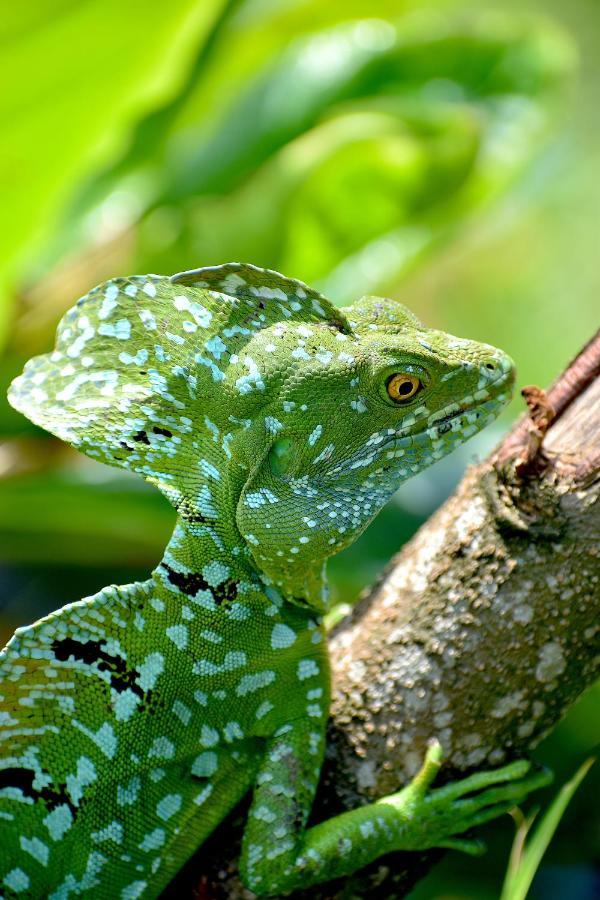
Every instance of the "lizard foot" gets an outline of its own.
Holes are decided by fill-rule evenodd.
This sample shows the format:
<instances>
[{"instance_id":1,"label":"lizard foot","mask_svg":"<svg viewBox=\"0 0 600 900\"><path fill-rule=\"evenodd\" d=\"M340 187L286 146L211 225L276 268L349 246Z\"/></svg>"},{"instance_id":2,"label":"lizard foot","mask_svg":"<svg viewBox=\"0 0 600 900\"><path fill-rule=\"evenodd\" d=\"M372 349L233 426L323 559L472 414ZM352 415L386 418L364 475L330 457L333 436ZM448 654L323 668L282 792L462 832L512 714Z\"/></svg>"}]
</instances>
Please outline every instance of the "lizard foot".
<instances>
[{"instance_id":1,"label":"lizard foot","mask_svg":"<svg viewBox=\"0 0 600 900\"><path fill-rule=\"evenodd\" d=\"M400 792L381 799L376 805L393 805L403 822L400 827L400 849L419 850L440 847L459 850L472 855L479 855L486 849L483 843L463 836L465 832L506 812L525 799L529 793L547 785L552 781L552 774L546 769L534 769L528 760L519 760L500 768L478 772L436 789L430 789L442 763L442 751L440 743L435 741L430 744L422 767L410 784Z\"/></svg>"}]
</instances>

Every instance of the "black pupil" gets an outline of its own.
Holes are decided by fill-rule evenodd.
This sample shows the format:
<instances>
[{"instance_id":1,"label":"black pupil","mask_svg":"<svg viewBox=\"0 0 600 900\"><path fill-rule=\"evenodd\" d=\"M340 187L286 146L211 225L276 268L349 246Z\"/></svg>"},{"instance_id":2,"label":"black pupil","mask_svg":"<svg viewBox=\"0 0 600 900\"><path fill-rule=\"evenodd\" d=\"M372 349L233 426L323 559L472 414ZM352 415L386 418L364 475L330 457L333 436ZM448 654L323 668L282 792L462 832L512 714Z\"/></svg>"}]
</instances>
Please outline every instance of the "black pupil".
<instances>
[{"instance_id":1,"label":"black pupil","mask_svg":"<svg viewBox=\"0 0 600 900\"><path fill-rule=\"evenodd\" d=\"M414 389L413 383L407 380L407 381L402 382L399 388L399 394L405 396L411 393Z\"/></svg>"}]
</instances>

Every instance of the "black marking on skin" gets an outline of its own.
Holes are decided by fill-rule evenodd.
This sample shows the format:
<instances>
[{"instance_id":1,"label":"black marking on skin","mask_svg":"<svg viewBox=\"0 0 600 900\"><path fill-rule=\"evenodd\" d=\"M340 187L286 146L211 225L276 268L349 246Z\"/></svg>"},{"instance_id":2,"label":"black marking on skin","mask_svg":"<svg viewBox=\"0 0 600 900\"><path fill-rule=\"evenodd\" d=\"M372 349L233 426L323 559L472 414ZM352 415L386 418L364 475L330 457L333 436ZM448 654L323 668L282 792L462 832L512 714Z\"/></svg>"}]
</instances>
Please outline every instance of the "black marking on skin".
<instances>
[{"instance_id":1,"label":"black marking on skin","mask_svg":"<svg viewBox=\"0 0 600 900\"><path fill-rule=\"evenodd\" d=\"M146 692L143 702L140 705L140 710L146 711L150 714L153 715L159 711L164 709L164 705L154 699L154 693L152 689Z\"/></svg>"},{"instance_id":2,"label":"black marking on skin","mask_svg":"<svg viewBox=\"0 0 600 900\"><path fill-rule=\"evenodd\" d=\"M36 802L41 799L50 811L63 804L68 806L74 819L75 819L80 808L83 804L83 800L78 807L73 802L67 793L65 784L59 784L53 787L47 786L40 789L34 788L33 783L36 777L36 772L30 769L18 767L11 767L0 770L0 788L13 788L20 789L24 796L29 797ZM49 774L43 771L44 775Z\"/></svg>"},{"instance_id":3,"label":"black marking on skin","mask_svg":"<svg viewBox=\"0 0 600 900\"><path fill-rule=\"evenodd\" d=\"M122 692L128 689L143 699L144 693L137 681L139 674L135 669L129 669L125 660L120 657L111 655L103 649L101 642L91 640L82 642L69 637L52 641L51 648L56 658L60 661L66 662L70 657L81 661L90 666L96 663L99 670L110 672L110 684L117 692Z\"/></svg>"},{"instance_id":4,"label":"black marking on skin","mask_svg":"<svg viewBox=\"0 0 600 900\"><path fill-rule=\"evenodd\" d=\"M164 436L170 439L173 435L172 432L168 429L157 426L153 426L152 430L155 434Z\"/></svg>"},{"instance_id":5,"label":"black marking on skin","mask_svg":"<svg viewBox=\"0 0 600 900\"><path fill-rule=\"evenodd\" d=\"M163 561L160 566L166 571L169 582L178 588L184 593L189 596L195 596L199 590L210 590L209 584L200 573L189 572L179 573Z\"/></svg>"},{"instance_id":6,"label":"black marking on skin","mask_svg":"<svg viewBox=\"0 0 600 900\"><path fill-rule=\"evenodd\" d=\"M182 513L182 517L188 522L195 524L200 524L208 522L207 518L198 512L191 512L189 513Z\"/></svg>"},{"instance_id":7,"label":"black marking on skin","mask_svg":"<svg viewBox=\"0 0 600 900\"><path fill-rule=\"evenodd\" d=\"M147 434L144 430L141 430L133 436L133 440L149 445L150 443Z\"/></svg>"},{"instance_id":8,"label":"black marking on skin","mask_svg":"<svg viewBox=\"0 0 600 900\"><path fill-rule=\"evenodd\" d=\"M234 580L229 578L217 586L211 588L212 593L217 604L229 603L236 599L238 591L238 583Z\"/></svg>"},{"instance_id":9,"label":"black marking on skin","mask_svg":"<svg viewBox=\"0 0 600 900\"><path fill-rule=\"evenodd\" d=\"M294 800L292 810L291 821L294 831L298 831L303 828L306 819L304 807L296 800Z\"/></svg>"},{"instance_id":10,"label":"black marking on skin","mask_svg":"<svg viewBox=\"0 0 600 900\"><path fill-rule=\"evenodd\" d=\"M207 522L210 520L204 515L192 504L188 498L183 498L177 505L177 511L185 521L195 524L202 524Z\"/></svg>"},{"instance_id":11,"label":"black marking on skin","mask_svg":"<svg viewBox=\"0 0 600 900\"><path fill-rule=\"evenodd\" d=\"M236 599L238 591L238 584L234 579L229 579L216 586L211 586L201 574L196 572L187 572L181 573L176 571L163 561L160 566L166 571L169 582L188 596L195 596L199 590L208 590L212 595L217 605L227 604Z\"/></svg>"}]
</instances>

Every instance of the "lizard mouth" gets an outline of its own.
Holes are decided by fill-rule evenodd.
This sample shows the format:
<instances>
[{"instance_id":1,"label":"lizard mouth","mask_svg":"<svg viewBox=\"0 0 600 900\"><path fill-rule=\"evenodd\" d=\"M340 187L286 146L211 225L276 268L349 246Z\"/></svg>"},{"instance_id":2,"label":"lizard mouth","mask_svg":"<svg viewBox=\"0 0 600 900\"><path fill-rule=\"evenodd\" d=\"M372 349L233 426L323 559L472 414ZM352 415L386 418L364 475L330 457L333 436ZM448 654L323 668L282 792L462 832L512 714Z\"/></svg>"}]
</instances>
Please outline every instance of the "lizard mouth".
<instances>
[{"instance_id":1,"label":"lizard mouth","mask_svg":"<svg viewBox=\"0 0 600 900\"><path fill-rule=\"evenodd\" d=\"M503 401L502 394L504 389L510 382L512 378L511 373L502 373L499 377L489 383L485 389L486 396L469 396L453 403L438 412L434 417L430 417L419 422L418 427L411 429L401 429L390 439L390 444L407 439L418 440L426 436L433 441L452 431L457 432L463 431L465 427L473 426L473 433L489 421L493 419L496 415L491 415ZM481 425L477 424L481 420Z\"/></svg>"},{"instance_id":2,"label":"lizard mouth","mask_svg":"<svg viewBox=\"0 0 600 900\"><path fill-rule=\"evenodd\" d=\"M350 474L357 469L369 468L384 458L387 462L397 456L404 456L408 449L418 447L426 442L431 443L433 460L446 454L455 444L471 436L495 419L499 407L504 403L503 392L512 379L511 373L507 372L485 385L485 396L470 395L443 408L433 417L416 418L396 430L392 429L372 435L367 444L342 463L337 465L330 474L338 477ZM452 441L452 433L457 437Z\"/></svg>"}]
</instances>

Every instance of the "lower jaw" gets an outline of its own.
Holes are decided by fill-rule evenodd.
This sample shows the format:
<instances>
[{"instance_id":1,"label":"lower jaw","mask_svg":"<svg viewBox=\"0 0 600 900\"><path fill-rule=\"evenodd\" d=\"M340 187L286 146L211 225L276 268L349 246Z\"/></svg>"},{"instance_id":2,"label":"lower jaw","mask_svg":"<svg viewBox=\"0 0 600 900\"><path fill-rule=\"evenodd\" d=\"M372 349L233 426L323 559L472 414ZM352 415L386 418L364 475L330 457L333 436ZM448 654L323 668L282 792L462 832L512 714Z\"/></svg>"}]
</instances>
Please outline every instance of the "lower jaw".
<instances>
[{"instance_id":1,"label":"lower jaw","mask_svg":"<svg viewBox=\"0 0 600 900\"><path fill-rule=\"evenodd\" d=\"M401 477L402 481L447 455L464 442L495 420L504 402L496 398L491 398L476 406L460 410L445 421L439 419L432 426L424 423L418 431L395 437L378 448L377 460L368 466L351 469L349 465L344 471L336 473L334 478L342 480L347 476L362 472L366 478L372 477L382 466L389 472L389 464L406 457L405 465L409 468ZM434 438L428 433L442 422L446 426L443 433ZM420 458L417 465L410 460L411 450L420 451ZM423 455L424 445L428 443L432 446L430 452ZM467 416L477 412L475 421L468 421ZM463 423L458 427L453 424L458 422Z\"/></svg>"}]
</instances>

